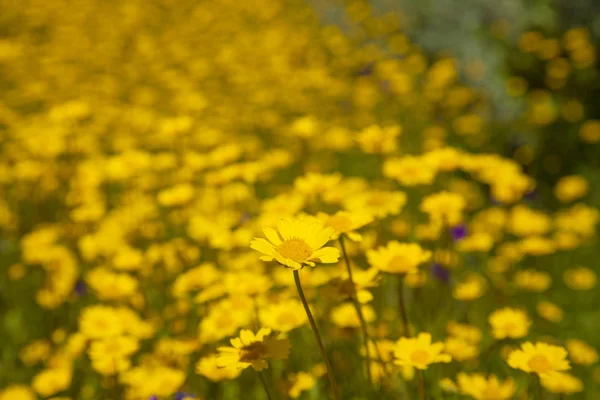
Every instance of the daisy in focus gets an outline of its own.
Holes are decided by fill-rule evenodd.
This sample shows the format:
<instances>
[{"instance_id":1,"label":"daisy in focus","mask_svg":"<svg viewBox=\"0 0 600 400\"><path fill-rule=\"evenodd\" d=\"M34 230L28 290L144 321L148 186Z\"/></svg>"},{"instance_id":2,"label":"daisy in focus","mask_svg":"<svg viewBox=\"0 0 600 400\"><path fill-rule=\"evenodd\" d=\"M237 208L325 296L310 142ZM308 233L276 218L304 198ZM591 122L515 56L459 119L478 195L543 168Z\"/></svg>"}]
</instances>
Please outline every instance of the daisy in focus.
<instances>
[{"instance_id":1,"label":"daisy in focus","mask_svg":"<svg viewBox=\"0 0 600 400\"><path fill-rule=\"evenodd\" d=\"M252 240L250 247L264 254L260 259L264 261L270 261L275 260L279 263L294 270L300 269L307 265L315 267L315 262L328 263L334 263L338 261L340 256L339 250L333 247L323 247L335 234L335 230L330 227L324 227L318 220L307 218L297 218L292 220L282 219L278 221L277 230L265 226L263 231L267 239L257 238Z\"/></svg>"},{"instance_id":2,"label":"daisy in focus","mask_svg":"<svg viewBox=\"0 0 600 400\"><path fill-rule=\"evenodd\" d=\"M278 339L270 336L271 330L267 328L262 328L255 334L249 330L240 330L240 336L230 340L232 347L218 347L219 354L217 358L217 366L231 368L244 369L250 366L257 371L261 371L268 368L267 360L272 359L276 360L288 358L291 345L288 339Z\"/></svg>"}]
</instances>

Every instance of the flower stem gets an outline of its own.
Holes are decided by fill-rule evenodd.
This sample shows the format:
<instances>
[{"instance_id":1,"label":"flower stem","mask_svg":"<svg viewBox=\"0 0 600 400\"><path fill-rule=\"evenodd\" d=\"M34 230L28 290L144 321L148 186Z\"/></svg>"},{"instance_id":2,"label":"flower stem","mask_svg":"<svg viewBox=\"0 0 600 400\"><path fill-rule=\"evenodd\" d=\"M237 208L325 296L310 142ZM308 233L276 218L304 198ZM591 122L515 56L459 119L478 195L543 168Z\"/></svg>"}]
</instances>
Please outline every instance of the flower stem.
<instances>
[{"instance_id":1,"label":"flower stem","mask_svg":"<svg viewBox=\"0 0 600 400\"><path fill-rule=\"evenodd\" d=\"M334 397L336 400L340 400L339 392L333 374L333 370L324 348L319 330L313 317L303 291L299 275L298 270L294 270L293 273L296 286L312 329L322 357L326 367L329 380Z\"/></svg>"},{"instance_id":2,"label":"flower stem","mask_svg":"<svg viewBox=\"0 0 600 400\"><path fill-rule=\"evenodd\" d=\"M412 337L411 333L405 304L404 299L404 278L402 275L399 278L398 293L398 306L402 321L403 325L403 335L407 337Z\"/></svg>"},{"instance_id":3,"label":"flower stem","mask_svg":"<svg viewBox=\"0 0 600 400\"><path fill-rule=\"evenodd\" d=\"M272 398L269 391L267 383L261 371L257 371L257 373L262 383L264 389L267 396L268 400L272 400Z\"/></svg>"},{"instance_id":4,"label":"flower stem","mask_svg":"<svg viewBox=\"0 0 600 400\"><path fill-rule=\"evenodd\" d=\"M421 399L423 400L427 400L428 396L426 387L425 372L424 370L419 370L418 373L418 378L419 394Z\"/></svg>"},{"instance_id":5,"label":"flower stem","mask_svg":"<svg viewBox=\"0 0 600 400\"><path fill-rule=\"evenodd\" d=\"M358 315L362 331L365 350L365 355L367 376L369 384L373 384L371 372L371 362L369 346L369 337L366 322L360 305L357 298L356 287L354 283L351 266L345 247L343 234L339 238L339 239L348 273L348 277L351 287L351 298Z\"/></svg>"}]
</instances>

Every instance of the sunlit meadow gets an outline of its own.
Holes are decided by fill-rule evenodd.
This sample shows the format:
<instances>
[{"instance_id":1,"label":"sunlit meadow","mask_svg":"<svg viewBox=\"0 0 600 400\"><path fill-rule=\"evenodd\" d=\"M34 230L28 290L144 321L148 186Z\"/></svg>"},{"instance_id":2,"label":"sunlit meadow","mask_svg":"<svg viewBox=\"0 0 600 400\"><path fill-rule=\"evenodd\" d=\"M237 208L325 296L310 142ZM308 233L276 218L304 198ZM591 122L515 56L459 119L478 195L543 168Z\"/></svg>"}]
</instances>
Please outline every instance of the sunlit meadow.
<instances>
[{"instance_id":1,"label":"sunlit meadow","mask_svg":"<svg viewBox=\"0 0 600 400\"><path fill-rule=\"evenodd\" d=\"M455 55L453 49L469 49L467 41L451 48L431 46L435 23L410 7L360 0L0 0L0 400L193 400L548 399L600 399L600 297L597 287L600 253L597 228L600 218L600 85L596 28L570 22L557 10L549 23L546 7L518 24L487 9L473 37L495 57Z\"/></svg>"}]
</instances>

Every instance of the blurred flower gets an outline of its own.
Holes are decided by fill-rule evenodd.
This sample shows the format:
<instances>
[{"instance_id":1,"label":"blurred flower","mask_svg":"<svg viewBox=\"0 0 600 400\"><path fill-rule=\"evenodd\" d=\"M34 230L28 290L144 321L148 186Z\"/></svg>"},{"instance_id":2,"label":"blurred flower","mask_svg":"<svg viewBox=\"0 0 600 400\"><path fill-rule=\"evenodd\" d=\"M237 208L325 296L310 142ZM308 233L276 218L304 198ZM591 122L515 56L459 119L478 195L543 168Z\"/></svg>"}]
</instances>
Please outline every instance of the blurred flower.
<instances>
[{"instance_id":1,"label":"blurred flower","mask_svg":"<svg viewBox=\"0 0 600 400\"><path fill-rule=\"evenodd\" d=\"M395 274L406 274L415 271L419 265L427 261L431 258L431 251L423 250L417 243L402 243L395 241L391 241L384 247L380 247L374 250L370 250L366 253L370 265L384 272Z\"/></svg>"},{"instance_id":2,"label":"blurred flower","mask_svg":"<svg viewBox=\"0 0 600 400\"><path fill-rule=\"evenodd\" d=\"M569 362L566 360L567 352L564 348L539 342L534 344L530 342L522 343L520 350L515 350L509 354L508 361L509 366L516 369L520 369L526 372L535 373L543 377L558 371L562 371L570 369Z\"/></svg>"},{"instance_id":3,"label":"blurred flower","mask_svg":"<svg viewBox=\"0 0 600 400\"><path fill-rule=\"evenodd\" d=\"M506 307L495 311L488 316L488 321L492 329L492 334L495 339L513 338L514 339L521 338L527 335L531 322L525 312L521 310Z\"/></svg>"},{"instance_id":4,"label":"blurred flower","mask_svg":"<svg viewBox=\"0 0 600 400\"><path fill-rule=\"evenodd\" d=\"M469 375L462 372L458 374L457 379L461 393L470 396L475 399L480 400L507 400L513 398L517 388L514 381L510 378L502 382L495 375L491 375L487 378L481 374L473 374Z\"/></svg>"},{"instance_id":5,"label":"blurred flower","mask_svg":"<svg viewBox=\"0 0 600 400\"><path fill-rule=\"evenodd\" d=\"M400 338L395 346L394 353L395 358L394 363L401 366L411 366L422 370L427 369L430 364L443 362L446 363L451 361L451 356L447 354L443 353L444 345L442 342L431 343L431 335L428 333L421 333L415 338Z\"/></svg>"}]
</instances>

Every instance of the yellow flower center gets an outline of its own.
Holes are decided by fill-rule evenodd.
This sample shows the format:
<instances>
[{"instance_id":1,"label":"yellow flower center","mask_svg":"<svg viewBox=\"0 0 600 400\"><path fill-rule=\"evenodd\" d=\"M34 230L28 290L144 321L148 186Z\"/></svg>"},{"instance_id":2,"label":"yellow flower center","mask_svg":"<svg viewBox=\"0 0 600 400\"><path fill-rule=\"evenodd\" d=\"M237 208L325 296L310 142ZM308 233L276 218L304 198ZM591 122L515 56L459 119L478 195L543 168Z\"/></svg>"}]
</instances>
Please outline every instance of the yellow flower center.
<instances>
[{"instance_id":1,"label":"yellow flower center","mask_svg":"<svg viewBox=\"0 0 600 400\"><path fill-rule=\"evenodd\" d=\"M430 356L428 352L420 349L413 352L412 353L410 358L413 363L422 365L423 364L428 364L430 360Z\"/></svg>"},{"instance_id":2,"label":"yellow flower center","mask_svg":"<svg viewBox=\"0 0 600 400\"><path fill-rule=\"evenodd\" d=\"M510 334L515 334L518 327L517 326L514 322L508 322L504 324L504 330L507 334L512 335Z\"/></svg>"},{"instance_id":3,"label":"yellow flower center","mask_svg":"<svg viewBox=\"0 0 600 400\"><path fill-rule=\"evenodd\" d=\"M334 229L339 232L347 232L351 230L352 225L352 221L348 217L340 215L331 216L327 222L326 226L332 227Z\"/></svg>"},{"instance_id":4,"label":"yellow flower center","mask_svg":"<svg viewBox=\"0 0 600 400\"><path fill-rule=\"evenodd\" d=\"M532 370L533 372L540 373L544 373L548 372L552 370L552 365L546 357L542 355L535 355L528 361L528 365Z\"/></svg>"},{"instance_id":5,"label":"yellow flower center","mask_svg":"<svg viewBox=\"0 0 600 400\"><path fill-rule=\"evenodd\" d=\"M303 240L298 238L292 238L285 241L277 247L277 251L284 257L296 261L302 261L307 259L311 255L313 251L309 245Z\"/></svg>"},{"instance_id":6,"label":"yellow flower center","mask_svg":"<svg viewBox=\"0 0 600 400\"><path fill-rule=\"evenodd\" d=\"M240 362L250 362L258 360L263 358L267 351L266 345L262 342L255 342L243 347L240 351Z\"/></svg>"},{"instance_id":7,"label":"yellow flower center","mask_svg":"<svg viewBox=\"0 0 600 400\"><path fill-rule=\"evenodd\" d=\"M367 204L370 206L375 206L375 207L384 205L388 200L387 196L385 194L381 193L375 193L371 195L372 196L368 199Z\"/></svg>"},{"instance_id":8,"label":"yellow flower center","mask_svg":"<svg viewBox=\"0 0 600 400\"><path fill-rule=\"evenodd\" d=\"M395 255L390 261L388 265L389 270L393 272L407 272L410 268L409 269L410 265L406 257L399 255Z\"/></svg>"}]
</instances>

